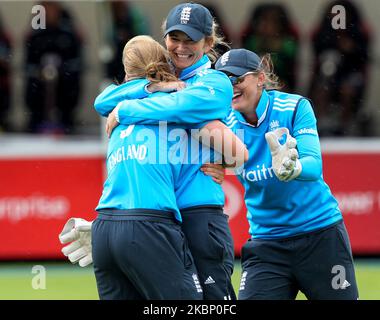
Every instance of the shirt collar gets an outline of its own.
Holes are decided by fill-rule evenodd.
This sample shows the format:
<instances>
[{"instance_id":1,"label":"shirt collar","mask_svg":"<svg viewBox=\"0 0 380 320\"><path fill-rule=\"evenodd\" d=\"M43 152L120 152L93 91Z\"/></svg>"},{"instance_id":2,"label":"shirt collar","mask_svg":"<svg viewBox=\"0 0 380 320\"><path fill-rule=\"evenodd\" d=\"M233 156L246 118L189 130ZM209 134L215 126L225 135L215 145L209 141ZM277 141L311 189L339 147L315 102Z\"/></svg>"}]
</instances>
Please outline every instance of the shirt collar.
<instances>
[{"instance_id":1,"label":"shirt collar","mask_svg":"<svg viewBox=\"0 0 380 320\"><path fill-rule=\"evenodd\" d=\"M261 123L265 120L268 110L270 99L269 101L269 96L266 90L263 90L258 105L256 109L256 113L258 120L257 125L253 125L247 122L244 117L241 113L235 110L235 112L238 116L237 117L239 121L240 122L246 125L253 127L259 127Z\"/></svg>"},{"instance_id":2,"label":"shirt collar","mask_svg":"<svg viewBox=\"0 0 380 320\"><path fill-rule=\"evenodd\" d=\"M180 80L184 80L192 77L197 73L202 70L211 68L211 62L208 57L207 55L203 55L203 57L194 64L182 70L180 76L179 75Z\"/></svg>"},{"instance_id":3,"label":"shirt collar","mask_svg":"<svg viewBox=\"0 0 380 320\"><path fill-rule=\"evenodd\" d=\"M269 96L266 90L263 90L262 93L261 97L258 104L257 109L256 107L256 112L258 119L257 127L263 122L266 116L268 110L269 104Z\"/></svg>"}]
</instances>

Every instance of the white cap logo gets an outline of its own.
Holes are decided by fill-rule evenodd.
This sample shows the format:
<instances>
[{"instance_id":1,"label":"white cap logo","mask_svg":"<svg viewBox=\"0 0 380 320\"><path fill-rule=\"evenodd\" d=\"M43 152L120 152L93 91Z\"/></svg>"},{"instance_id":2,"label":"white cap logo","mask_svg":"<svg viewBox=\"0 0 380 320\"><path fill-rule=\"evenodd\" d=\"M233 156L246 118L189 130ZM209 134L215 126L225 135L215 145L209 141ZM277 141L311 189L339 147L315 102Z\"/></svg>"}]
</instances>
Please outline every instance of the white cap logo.
<instances>
[{"instance_id":1,"label":"white cap logo","mask_svg":"<svg viewBox=\"0 0 380 320\"><path fill-rule=\"evenodd\" d=\"M221 61L222 66L225 66L229 59L230 51L227 52L222 56Z\"/></svg>"},{"instance_id":2,"label":"white cap logo","mask_svg":"<svg viewBox=\"0 0 380 320\"><path fill-rule=\"evenodd\" d=\"M182 10L180 20L181 20L181 24L187 24L190 19L191 9L193 8L189 7L184 7Z\"/></svg>"}]
</instances>

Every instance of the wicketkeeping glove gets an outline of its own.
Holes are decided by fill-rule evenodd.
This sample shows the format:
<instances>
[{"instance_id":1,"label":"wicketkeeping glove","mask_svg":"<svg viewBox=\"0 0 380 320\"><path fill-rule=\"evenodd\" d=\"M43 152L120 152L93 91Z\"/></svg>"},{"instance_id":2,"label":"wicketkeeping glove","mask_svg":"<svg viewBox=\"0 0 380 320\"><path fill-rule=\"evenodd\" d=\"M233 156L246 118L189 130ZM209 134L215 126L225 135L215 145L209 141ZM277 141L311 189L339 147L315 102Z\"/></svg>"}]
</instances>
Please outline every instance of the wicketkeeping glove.
<instances>
[{"instance_id":1,"label":"wicketkeeping glove","mask_svg":"<svg viewBox=\"0 0 380 320\"><path fill-rule=\"evenodd\" d=\"M265 137L270 149L272 157L272 167L276 176L280 181L284 181L286 182L294 179L298 177L302 170L302 166L299 160L298 161L299 156L296 147L297 141L289 134L289 130L286 128L279 128L274 131L265 133ZM279 139L285 134L286 136L286 141L284 145L280 145Z\"/></svg>"},{"instance_id":2,"label":"wicketkeeping glove","mask_svg":"<svg viewBox=\"0 0 380 320\"><path fill-rule=\"evenodd\" d=\"M70 244L62 248L62 253L73 263L79 262L79 266L84 267L92 263L93 262L92 257L91 232L91 228L92 222L90 222L80 218L70 218L66 223L62 231L59 235L59 239L62 244L70 243Z\"/></svg>"}]
</instances>

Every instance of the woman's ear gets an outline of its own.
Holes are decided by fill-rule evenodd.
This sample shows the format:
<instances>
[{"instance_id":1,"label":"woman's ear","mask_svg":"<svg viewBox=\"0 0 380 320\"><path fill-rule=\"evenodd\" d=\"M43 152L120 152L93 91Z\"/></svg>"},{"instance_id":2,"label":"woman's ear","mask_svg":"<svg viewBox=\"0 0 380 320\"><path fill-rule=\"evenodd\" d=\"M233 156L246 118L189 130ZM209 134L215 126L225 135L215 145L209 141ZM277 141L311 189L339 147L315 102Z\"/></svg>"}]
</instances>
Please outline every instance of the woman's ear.
<instances>
[{"instance_id":1,"label":"woman's ear","mask_svg":"<svg viewBox=\"0 0 380 320\"><path fill-rule=\"evenodd\" d=\"M213 37L206 37L205 39L204 48L204 52L207 53L211 50L214 44L214 40Z\"/></svg>"},{"instance_id":2,"label":"woman's ear","mask_svg":"<svg viewBox=\"0 0 380 320\"><path fill-rule=\"evenodd\" d=\"M257 86L259 87L263 87L265 83L266 77L264 72L260 72L258 75L258 81Z\"/></svg>"}]
</instances>

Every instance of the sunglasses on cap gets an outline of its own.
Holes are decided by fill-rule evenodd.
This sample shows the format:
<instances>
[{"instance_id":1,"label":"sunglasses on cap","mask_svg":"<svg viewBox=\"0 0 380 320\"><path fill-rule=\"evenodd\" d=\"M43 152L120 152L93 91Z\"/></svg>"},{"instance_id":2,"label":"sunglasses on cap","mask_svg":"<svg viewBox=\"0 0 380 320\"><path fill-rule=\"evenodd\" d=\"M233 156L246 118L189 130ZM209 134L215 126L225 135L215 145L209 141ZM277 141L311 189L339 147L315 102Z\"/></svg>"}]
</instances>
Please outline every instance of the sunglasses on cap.
<instances>
[{"instance_id":1,"label":"sunglasses on cap","mask_svg":"<svg viewBox=\"0 0 380 320\"><path fill-rule=\"evenodd\" d=\"M228 76L230 80L232 85L237 85L243 82L245 77L250 74L258 74L256 73L258 72L250 71L240 76L230 75Z\"/></svg>"}]
</instances>

